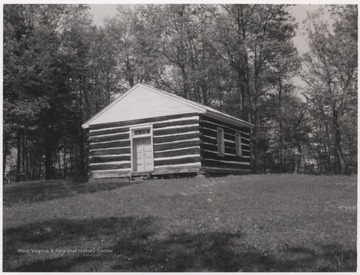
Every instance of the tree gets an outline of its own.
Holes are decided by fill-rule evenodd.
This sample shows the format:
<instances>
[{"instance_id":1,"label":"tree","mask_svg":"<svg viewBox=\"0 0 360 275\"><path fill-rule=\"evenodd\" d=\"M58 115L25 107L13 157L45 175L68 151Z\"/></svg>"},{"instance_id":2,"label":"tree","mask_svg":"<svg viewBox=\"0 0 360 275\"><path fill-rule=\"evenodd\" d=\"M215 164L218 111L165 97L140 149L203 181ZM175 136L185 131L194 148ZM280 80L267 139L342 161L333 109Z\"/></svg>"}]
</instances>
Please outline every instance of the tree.
<instances>
[{"instance_id":1,"label":"tree","mask_svg":"<svg viewBox=\"0 0 360 275\"><path fill-rule=\"evenodd\" d=\"M44 155L45 178L50 179L58 176L60 169L54 170L57 163L59 151L63 146L59 142L69 139L79 145L79 150L83 152L84 136L81 129L81 123L91 115L90 106L84 107L84 103L88 103L88 89L93 71L89 62L90 44L90 18L85 5L5 5L4 12L4 119L5 128L4 153L6 159L6 149L12 147L16 144L18 154L17 167L17 180L38 177L42 175L42 164ZM80 162L80 170L84 175L84 156L80 154L77 158Z\"/></svg>"},{"instance_id":2,"label":"tree","mask_svg":"<svg viewBox=\"0 0 360 275\"><path fill-rule=\"evenodd\" d=\"M320 132L318 136L323 147L321 151L325 156L327 165L326 170L337 174L340 173L350 172L351 168L354 164L356 156L351 148L356 148L355 138L351 138L350 144L344 141L344 137L352 136L348 131L354 134L354 129L356 129L357 105L357 23L357 5L347 5L329 7L332 12L332 18L334 22L331 28L328 23L323 21L320 16L325 12L321 10L307 17L307 32L311 51L304 56L304 61L306 69L303 77L307 84L307 94L312 102L313 113L318 113L319 125L324 125L325 129L316 126L316 131Z\"/></svg>"},{"instance_id":3,"label":"tree","mask_svg":"<svg viewBox=\"0 0 360 275\"><path fill-rule=\"evenodd\" d=\"M4 5L4 169L8 166L6 160L10 153L15 151L17 155L16 168L17 180L48 178L85 178L87 174L86 132L80 126L111 101L113 97L138 83L147 83L209 106L255 124L251 137L252 171L296 172L305 164L302 160L316 158L323 172L349 173L356 167L357 69L357 7L349 5L328 6L334 22L332 26L319 19L320 12L309 17L307 30L311 49L303 58L305 69L303 75L307 85L303 100L297 97L298 90L293 84L293 76L298 74L301 66L299 56L292 42L297 26L288 10L288 5L149 5L119 6L116 16L110 19L100 28L92 25L88 6L84 5Z\"/></svg>"},{"instance_id":4,"label":"tree","mask_svg":"<svg viewBox=\"0 0 360 275\"><path fill-rule=\"evenodd\" d=\"M287 10L287 5L221 5L217 17L216 33L214 37L214 47L226 63L228 67L232 85L228 92L225 111L235 116L255 124L251 139L253 173L257 171L259 157L258 151L264 151L263 128L267 128L267 124L261 124L262 113L266 108L267 104L268 94L274 92L274 83L280 87L283 82L290 82L291 76L300 68L296 50L291 40L295 33L296 25Z\"/></svg>"},{"instance_id":5,"label":"tree","mask_svg":"<svg viewBox=\"0 0 360 275\"><path fill-rule=\"evenodd\" d=\"M108 40L111 41L110 46L115 58L119 74L121 75L119 79L120 85L119 87L121 92L133 86L138 83L153 83L158 80L163 70L162 60L157 51L159 44L159 37L149 24L141 13L148 12L141 6L137 6L133 8L118 6L117 10L117 14L106 22L104 31Z\"/></svg>"}]
</instances>

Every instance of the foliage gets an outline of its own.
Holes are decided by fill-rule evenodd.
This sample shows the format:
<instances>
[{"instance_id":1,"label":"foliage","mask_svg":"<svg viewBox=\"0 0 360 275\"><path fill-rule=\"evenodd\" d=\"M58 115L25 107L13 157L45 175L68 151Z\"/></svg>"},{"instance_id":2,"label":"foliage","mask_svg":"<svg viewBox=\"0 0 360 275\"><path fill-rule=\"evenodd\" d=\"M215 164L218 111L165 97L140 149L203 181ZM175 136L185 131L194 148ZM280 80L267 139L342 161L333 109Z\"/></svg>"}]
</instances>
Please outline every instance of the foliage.
<instances>
[{"instance_id":1,"label":"foliage","mask_svg":"<svg viewBox=\"0 0 360 275\"><path fill-rule=\"evenodd\" d=\"M87 7L83 5L5 5L4 14L4 119L5 128L4 149L4 160L6 160L6 151L15 146L18 152L17 179L40 178L45 174L45 178L84 176L85 172L84 135L81 128L82 123L110 101L110 97L116 86L111 55L101 49L106 42L100 30L88 26L91 22ZM94 35L98 36L99 40L92 40Z\"/></svg>"},{"instance_id":2,"label":"foliage","mask_svg":"<svg viewBox=\"0 0 360 275\"><path fill-rule=\"evenodd\" d=\"M357 47L357 6L345 5L347 6L335 6L331 7L334 23L332 27L321 20L323 9L309 17L307 30L311 51L304 56L304 63L306 67L303 77L307 84L307 90L306 95L310 105L310 112L314 118L313 128L314 136L312 147L319 155L318 159L325 172L342 173L348 173L354 171L356 167L357 127Z\"/></svg>"},{"instance_id":3,"label":"foliage","mask_svg":"<svg viewBox=\"0 0 360 275\"><path fill-rule=\"evenodd\" d=\"M12 173L19 180L47 178L86 178L87 172L86 132L81 129L82 124L109 103L112 99L137 83L146 83L213 107L254 124L251 140L252 172L307 172L307 166L318 167L319 172L334 173L350 173L355 171L356 164L357 72L357 5L340 5L326 7L332 15L333 26L321 19L321 9L307 19L310 51L301 59L292 41L297 31L297 25L289 12L289 5L208 5L200 4L119 6L116 15L106 21L103 27L93 27L88 5L24 5L4 5L4 145L3 157L4 171ZM296 88L292 79L301 72L307 86L303 89ZM14 161L6 161L15 150L17 167L9 167Z\"/></svg>"}]
</instances>

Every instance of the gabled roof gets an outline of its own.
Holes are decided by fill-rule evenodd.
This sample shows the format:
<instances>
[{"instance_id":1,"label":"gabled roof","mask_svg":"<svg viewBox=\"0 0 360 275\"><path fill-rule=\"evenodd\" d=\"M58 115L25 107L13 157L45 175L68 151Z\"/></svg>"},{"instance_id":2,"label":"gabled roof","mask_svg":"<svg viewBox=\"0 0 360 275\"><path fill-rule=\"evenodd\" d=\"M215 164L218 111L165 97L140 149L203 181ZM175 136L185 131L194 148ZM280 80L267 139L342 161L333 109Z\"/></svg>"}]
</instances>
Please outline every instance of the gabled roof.
<instances>
[{"instance_id":1,"label":"gabled roof","mask_svg":"<svg viewBox=\"0 0 360 275\"><path fill-rule=\"evenodd\" d=\"M143 88L144 89L165 97L179 104L179 103L183 105L187 112L202 113L214 118L239 126L252 128L254 125L250 123L221 112L217 110L199 103L189 100L183 98L174 94L166 92L148 85L142 84L137 84L128 91L121 96L116 99L106 107L95 115L82 125L83 128L87 128L93 124L99 124L98 120L113 108L116 105L126 98L129 95L135 91L139 88Z\"/></svg>"}]
</instances>

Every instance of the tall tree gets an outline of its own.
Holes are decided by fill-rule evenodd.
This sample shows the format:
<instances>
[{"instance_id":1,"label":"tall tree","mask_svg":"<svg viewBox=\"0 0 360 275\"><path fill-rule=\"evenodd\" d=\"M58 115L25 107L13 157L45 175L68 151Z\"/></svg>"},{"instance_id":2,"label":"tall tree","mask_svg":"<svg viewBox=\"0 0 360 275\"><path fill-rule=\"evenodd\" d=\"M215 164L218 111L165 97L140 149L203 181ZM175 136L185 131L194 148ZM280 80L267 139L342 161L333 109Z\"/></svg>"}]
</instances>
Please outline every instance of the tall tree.
<instances>
[{"instance_id":1,"label":"tall tree","mask_svg":"<svg viewBox=\"0 0 360 275\"><path fill-rule=\"evenodd\" d=\"M121 75L120 80L120 90L124 91L138 83L155 83L158 79L163 69L161 56L157 55L158 41L159 37L156 32L150 30L154 26L149 26L150 22L146 21L140 13L148 10L141 6L131 7L118 6L116 15L105 23L105 32L107 37L111 42L111 48L116 60L118 71Z\"/></svg>"},{"instance_id":2,"label":"tall tree","mask_svg":"<svg viewBox=\"0 0 360 275\"><path fill-rule=\"evenodd\" d=\"M86 52L89 52L89 47L84 38L84 34L88 33L88 26L91 21L87 7L83 5L4 5L4 79L5 147L13 146L14 139L16 139L18 156L17 167L18 180L29 178L29 170L33 170L32 177L41 176L43 167L45 167L45 177L49 179L57 176L54 165L56 164L59 142L73 128L81 130L81 121L87 117L78 112L88 108L77 108L76 101L81 106L86 90L84 79L84 68L89 67ZM38 169L29 169L29 158L32 166ZM45 155L45 165L42 167L43 157Z\"/></svg>"},{"instance_id":3,"label":"tall tree","mask_svg":"<svg viewBox=\"0 0 360 275\"><path fill-rule=\"evenodd\" d=\"M232 84L226 104L226 111L255 125L251 139L252 147L252 163L253 171L257 172L258 152L262 150L262 133L261 127L267 127L258 119L264 115L260 113L266 109L261 105L266 103L268 93L272 93L274 81L277 83L290 81L292 74L298 70L297 52L291 40L295 33L296 26L285 5L221 5L217 17L217 25L214 40L214 46L228 66L230 73L228 77L232 78Z\"/></svg>"},{"instance_id":4,"label":"tall tree","mask_svg":"<svg viewBox=\"0 0 360 275\"><path fill-rule=\"evenodd\" d=\"M310 47L310 52L305 55L304 60L306 66L306 70L304 74L304 79L307 83L308 95L313 104L313 112L319 113L320 124L324 125L324 130L320 128L315 129L324 133L324 135L320 135L323 146L321 150L325 155L328 164L333 166L326 168L335 173L344 173L349 171L354 162L355 157L350 147L356 148L356 143L348 144L344 141L344 137L349 136L349 130L353 135L356 128L357 104L357 5L346 5L344 6L336 6L330 7L334 24L331 26L321 18L324 11L320 10L315 13L308 16L307 23L308 24L307 31ZM353 137L351 142L356 142Z\"/></svg>"}]
</instances>

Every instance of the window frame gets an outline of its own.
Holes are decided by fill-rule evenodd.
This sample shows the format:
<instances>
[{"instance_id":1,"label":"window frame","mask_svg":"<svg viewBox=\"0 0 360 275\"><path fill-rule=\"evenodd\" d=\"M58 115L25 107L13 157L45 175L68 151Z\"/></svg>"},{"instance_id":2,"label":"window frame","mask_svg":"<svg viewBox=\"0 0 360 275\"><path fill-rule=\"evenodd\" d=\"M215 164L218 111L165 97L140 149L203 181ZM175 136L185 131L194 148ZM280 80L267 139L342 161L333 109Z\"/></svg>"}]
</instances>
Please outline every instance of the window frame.
<instances>
[{"instance_id":1,"label":"window frame","mask_svg":"<svg viewBox=\"0 0 360 275\"><path fill-rule=\"evenodd\" d=\"M131 135L131 139L137 138L150 137L152 138L153 136L153 129L152 125L139 125L130 128ZM144 129L149 130L149 133L141 134L135 134L135 131L142 130L146 130Z\"/></svg>"}]
</instances>

